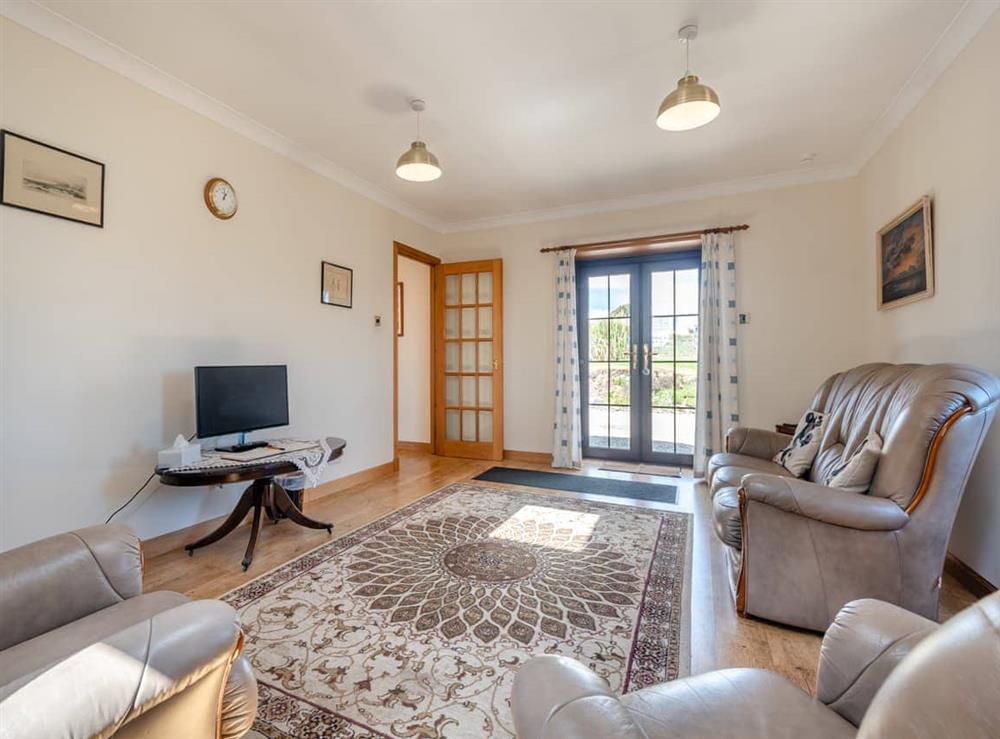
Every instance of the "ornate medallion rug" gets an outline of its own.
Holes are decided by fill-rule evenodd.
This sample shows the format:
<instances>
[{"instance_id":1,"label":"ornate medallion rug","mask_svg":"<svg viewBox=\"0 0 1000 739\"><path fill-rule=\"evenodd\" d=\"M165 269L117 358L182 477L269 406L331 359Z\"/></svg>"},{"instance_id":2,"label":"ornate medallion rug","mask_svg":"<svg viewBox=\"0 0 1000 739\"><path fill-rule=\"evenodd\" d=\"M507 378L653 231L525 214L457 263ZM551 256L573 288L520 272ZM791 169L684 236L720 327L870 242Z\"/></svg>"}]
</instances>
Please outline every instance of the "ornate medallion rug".
<instances>
[{"instance_id":1,"label":"ornate medallion rug","mask_svg":"<svg viewBox=\"0 0 1000 739\"><path fill-rule=\"evenodd\" d=\"M688 515L465 483L452 485L273 570L222 598L238 609L246 634L245 650L260 682L260 704L255 730L272 739L381 737L513 737L509 698L516 669L534 654L562 654L581 660L621 692L676 678L688 671L687 604L690 535Z\"/></svg>"}]
</instances>

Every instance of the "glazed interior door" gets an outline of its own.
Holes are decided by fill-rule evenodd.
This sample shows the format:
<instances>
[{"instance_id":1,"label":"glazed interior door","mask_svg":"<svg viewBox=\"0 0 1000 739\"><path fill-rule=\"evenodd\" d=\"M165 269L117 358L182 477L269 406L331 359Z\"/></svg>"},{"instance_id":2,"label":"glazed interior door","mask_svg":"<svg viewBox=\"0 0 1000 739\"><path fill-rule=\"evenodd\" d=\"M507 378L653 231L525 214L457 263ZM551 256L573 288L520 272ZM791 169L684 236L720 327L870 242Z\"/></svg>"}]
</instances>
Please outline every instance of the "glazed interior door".
<instances>
[{"instance_id":1,"label":"glazed interior door","mask_svg":"<svg viewBox=\"0 0 1000 739\"><path fill-rule=\"evenodd\" d=\"M469 458L501 460L503 455L502 298L502 259L437 265L435 269L435 288L434 293L436 317L435 355L436 413L436 450L439 455Z\"/></svg>"},{"instance_id":2,"label":"glazed interior door","mask_svg":"<svg viewBox=\"0 0 1000 739\"><path fill-rule=\"evenodd\" d=\"M581 262L578 271L578 311L580 331L581 391L583 404L584 457L638 461L687 466L692 463L695 432L695 403L697 391L699 252L686 252L674 255L625 259L602 262Z\"/></svg>"}]
</instances>

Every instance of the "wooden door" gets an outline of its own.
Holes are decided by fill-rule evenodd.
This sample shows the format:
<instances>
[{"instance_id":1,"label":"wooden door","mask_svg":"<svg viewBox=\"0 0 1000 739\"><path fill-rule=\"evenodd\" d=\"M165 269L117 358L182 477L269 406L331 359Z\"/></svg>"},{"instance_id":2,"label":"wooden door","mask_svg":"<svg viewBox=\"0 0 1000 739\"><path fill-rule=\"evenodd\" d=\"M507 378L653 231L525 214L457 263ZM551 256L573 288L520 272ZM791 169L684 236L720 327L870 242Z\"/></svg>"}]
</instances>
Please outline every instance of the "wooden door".
<instances>
[{"instance_id":1,"label":"wooden door","mask_svg":"<svg viewBox=\"0 0 1000 739\"><path fill-rule=\"evenodd\" d=\"M438 455L467 458L501 460L503 455L502 284L502 259L439 264L435 269L434 307L435 311L435 447Z\"/></svg>"}]
</instances>

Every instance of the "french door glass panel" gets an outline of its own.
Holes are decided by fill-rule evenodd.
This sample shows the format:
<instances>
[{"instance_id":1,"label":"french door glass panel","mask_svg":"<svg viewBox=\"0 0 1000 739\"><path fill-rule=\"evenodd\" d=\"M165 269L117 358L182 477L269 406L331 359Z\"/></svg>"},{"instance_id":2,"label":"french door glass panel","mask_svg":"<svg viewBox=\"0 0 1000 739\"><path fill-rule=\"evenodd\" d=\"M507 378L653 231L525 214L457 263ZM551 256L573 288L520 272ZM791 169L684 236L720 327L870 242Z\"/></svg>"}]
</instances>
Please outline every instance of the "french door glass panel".
<instances>
[{"instance_id":1,"label":"french door glass panel","mask_svg":"<svg viewBox=\"0 0 1000 739\"><path fill-rule=\"evenodd\" d=\"M697 387L699 256L695 251L675 256L581 263L578 276L582 381L584 441L584 456L690 465L694 443L695 403Z\"/></svg>"}]
</instances>

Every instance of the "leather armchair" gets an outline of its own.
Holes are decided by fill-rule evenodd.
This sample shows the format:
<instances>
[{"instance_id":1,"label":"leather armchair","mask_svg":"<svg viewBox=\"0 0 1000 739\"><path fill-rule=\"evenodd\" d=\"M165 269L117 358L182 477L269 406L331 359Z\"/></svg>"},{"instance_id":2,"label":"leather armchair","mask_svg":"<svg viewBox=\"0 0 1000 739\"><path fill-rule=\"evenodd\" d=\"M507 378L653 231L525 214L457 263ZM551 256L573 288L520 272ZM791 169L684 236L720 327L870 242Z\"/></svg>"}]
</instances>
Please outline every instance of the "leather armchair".
<instances>
[{"instance_id":1,"label":"leather armchair","mask_svg":"<svg viewBox=\"0 0 1000 739\"><path fill-rule=\"evenodd\" d=\"M814 699L777 674L759 669L727 669L672 681L619 696L583 664L567 657L541 656L530 660L518 671L513 685L512 709L518 739L781 739L884 739L892 737L987 739L1000 736L1000 639L1000 592L967 609L942 626L890 604L872 600L852 601L839 612L823 640L817 676L817 695Z\"/></svg>"},{"instance_id":2,"label":"leather armchair","mask_svg":"<svg viewBox=\"0 0 1000 739\"><path fill-rule=\"evenodd\" d=\"M130 530L120 525L103 525L62 534L0 554L0 731L5 739L33 739L37 737L143 737L147 739L235 739L249 732L256 714L257 684L249 664L240 653L244 639L235 610L218 600L191 601L181 594L164 591L142 594L142 560L140 542Z\"/></svg>"},{"instance_id":3,"label":"leather armchair","mask_svg":"<svg viewBox=\"0 0 1000 739\"><path fill-rule=\"evenodd\" d=\"M741 615L751 615L818 631L824 630L844 603L867 596L894 603L928 618L936 619L941 575L952 525L973 464L997 410L1000 382L990 373L961 364L907 365L869 364L832 376L821 386L810 407L826 414L819 451L806 478L796 478L771 458L791 437L763 430L737 427L727 433L727 450L710 458L708 473L716 535L724 543L736 605ZM885 442L869 492L861 495L822 484L841 459L855 451L872 429Z\"/></svg>"}]
</instances>

